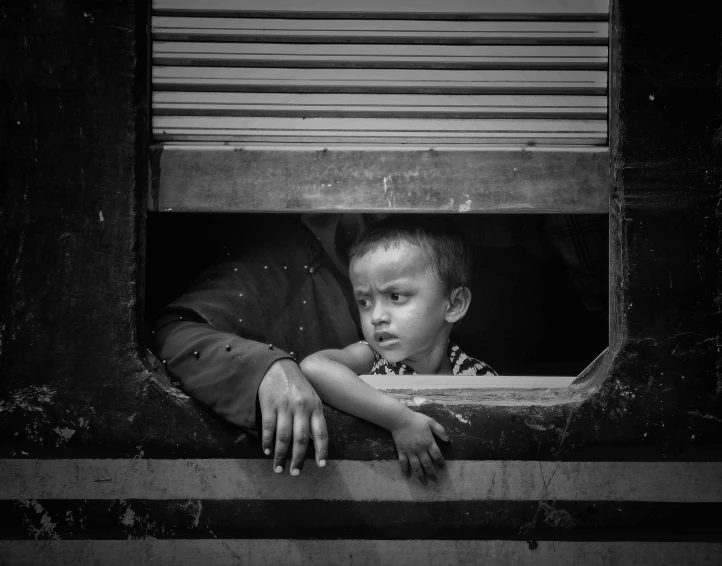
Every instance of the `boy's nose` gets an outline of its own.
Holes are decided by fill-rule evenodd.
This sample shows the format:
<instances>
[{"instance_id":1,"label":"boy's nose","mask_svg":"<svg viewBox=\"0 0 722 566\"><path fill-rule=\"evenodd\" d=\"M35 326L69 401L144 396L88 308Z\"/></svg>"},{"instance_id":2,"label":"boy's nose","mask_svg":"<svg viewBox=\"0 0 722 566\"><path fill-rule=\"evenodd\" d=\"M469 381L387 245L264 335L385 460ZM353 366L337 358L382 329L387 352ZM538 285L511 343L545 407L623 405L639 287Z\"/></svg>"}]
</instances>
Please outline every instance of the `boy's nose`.
<instances>
[{"instance_id":1,"label":"boy's nose","mask_svg":"<svg viewBox=\"0 0 722 566\"><path fill-rule=\"evenodd\" d=\"M376 303L372 311L371 316L371 321L374 326L389 321L388 315L386 311L380 303Z\"/></svg>"}]
</instances>

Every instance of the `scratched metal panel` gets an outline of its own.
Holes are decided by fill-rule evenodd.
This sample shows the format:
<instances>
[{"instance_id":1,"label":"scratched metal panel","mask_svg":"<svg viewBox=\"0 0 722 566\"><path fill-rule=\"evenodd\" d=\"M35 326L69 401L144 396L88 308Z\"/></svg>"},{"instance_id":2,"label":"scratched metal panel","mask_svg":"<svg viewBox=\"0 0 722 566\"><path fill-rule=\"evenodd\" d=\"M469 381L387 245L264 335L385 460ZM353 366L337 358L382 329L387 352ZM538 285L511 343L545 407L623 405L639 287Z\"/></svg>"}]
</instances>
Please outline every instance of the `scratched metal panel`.
<instances>
[{"instance_id":1,"label":"scratched metal panel","mask_svg":"<svg viewBox=\"0 0 722 566\"><path fill-rule=\"evenodd\" d=\"M569 152L533 151L280 151L266 150L242 151L227 147L201 148L173 146L155 149L152 156L153 180L148 205L151 210L236 212L245 211L326 211L347 210L370 211L509 212L565 212L604 213L608 211L608 155L606 151Z\"/></svg>"}]
</instances>

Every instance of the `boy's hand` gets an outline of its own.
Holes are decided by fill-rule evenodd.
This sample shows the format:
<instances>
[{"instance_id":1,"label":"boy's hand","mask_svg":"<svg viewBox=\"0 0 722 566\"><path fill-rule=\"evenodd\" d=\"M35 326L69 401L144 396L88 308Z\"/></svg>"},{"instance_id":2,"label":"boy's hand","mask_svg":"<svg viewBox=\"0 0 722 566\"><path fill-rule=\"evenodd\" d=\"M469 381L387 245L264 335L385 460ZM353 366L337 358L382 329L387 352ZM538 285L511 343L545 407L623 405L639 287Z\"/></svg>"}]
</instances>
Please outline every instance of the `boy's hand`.
<instances>
[{"instance_id":1,"label":"boy's hand","mask_svg":"<svg viewBox=\"0 0 722 566\"><path fill-rule=\"evenodd\" d=\"M437 483L435 464L440 468L445 468L444 459L434 439L434 434L447 443L449 439L444 428L434 420L422 414L407 409L403 415L398 426L391 431L399 455L399 459L402 471L408 475L410 467L422 484L427 485L426 475Z\"/></svg>"}]
</instances>

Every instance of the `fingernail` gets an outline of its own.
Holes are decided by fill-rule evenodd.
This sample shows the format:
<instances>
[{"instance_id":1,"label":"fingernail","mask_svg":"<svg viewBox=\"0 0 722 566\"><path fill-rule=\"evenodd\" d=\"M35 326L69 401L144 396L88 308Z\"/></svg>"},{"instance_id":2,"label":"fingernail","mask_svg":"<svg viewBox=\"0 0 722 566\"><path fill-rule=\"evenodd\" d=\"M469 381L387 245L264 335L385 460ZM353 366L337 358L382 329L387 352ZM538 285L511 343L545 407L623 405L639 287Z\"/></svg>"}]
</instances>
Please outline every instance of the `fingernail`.
<instances>
[{"instance_id":1,"label":"fingernail","mask_svg":"<svg viewBox=\"0 0 722 566\"><path fill-rule=\"evenodd\" d=\"M275 473L279 474L283 473L283 467L279 465L275 467Z\"/></svg>"},{"instance_id":2,"label":"fingernail","mask_svg":"<svg viewBox=\"0 0 722 566\"><path fill-rule=\"evenodd\" d=\"M327 460L323 459L319 461L318 466L321 467L326 467L326 461Z\"/></svg>"},{"instance_id":3,"label":"fingernail","mask_svg":"<svg viewBox=\"0 0 722 566\"><path fill-rule=\"evenodd\" d=\"M265 456L266 455L270 455L271 454L271 450L268 448L267 447L264 451Z\"/></svg>"},{"instance_id":4,"label":"fingernail","mask_svg":"<svg viewBox=\"0 0 722 566\"><path fill-rule=\"evenodd\" d=\"M300 474L300 470L298 469L292 469L291 471L291 475L294 476L298 476Z\"/></svg>"}]
</instances>

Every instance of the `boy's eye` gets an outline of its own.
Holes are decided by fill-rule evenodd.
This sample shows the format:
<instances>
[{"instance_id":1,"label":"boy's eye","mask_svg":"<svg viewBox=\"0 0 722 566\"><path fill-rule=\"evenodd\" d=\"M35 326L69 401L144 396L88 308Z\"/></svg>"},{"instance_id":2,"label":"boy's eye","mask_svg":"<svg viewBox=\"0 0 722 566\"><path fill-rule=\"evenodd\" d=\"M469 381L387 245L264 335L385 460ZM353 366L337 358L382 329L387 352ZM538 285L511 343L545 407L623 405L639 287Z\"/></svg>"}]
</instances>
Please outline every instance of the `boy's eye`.
<instances>
[{"instance_id":1,"label":"boy's eye","mask_svg":"<svg viewBox=\"0 0 722 566\"><path fill-rule=\"evenodd\" d=\"M362 299L358 299L357 302L360 308L365 308L369 305L369 301L367 299L361 298Z\"/></svg>"},{"instance_id":2,"label":"boy's eye","mask_svg":"<svg viewBox=\"0 0 722 566\"><path fill-rule=\"evenodd\" d=\"M400 296L399 293L390 293L390 297L391 301L398 301L400 300Z\"/></svg>"},{"instance_id":3,"label":"boy's eye","mask_svg":"<svg viewBox=\"0 0 722 566\"><path fill-rule=\"evenodd\" d=\"M389 297L392 302L404 302L406 298L407 299L408 295L403 294L399 293L391 293L390 292Z\"/></svg>"}]
</instances>

